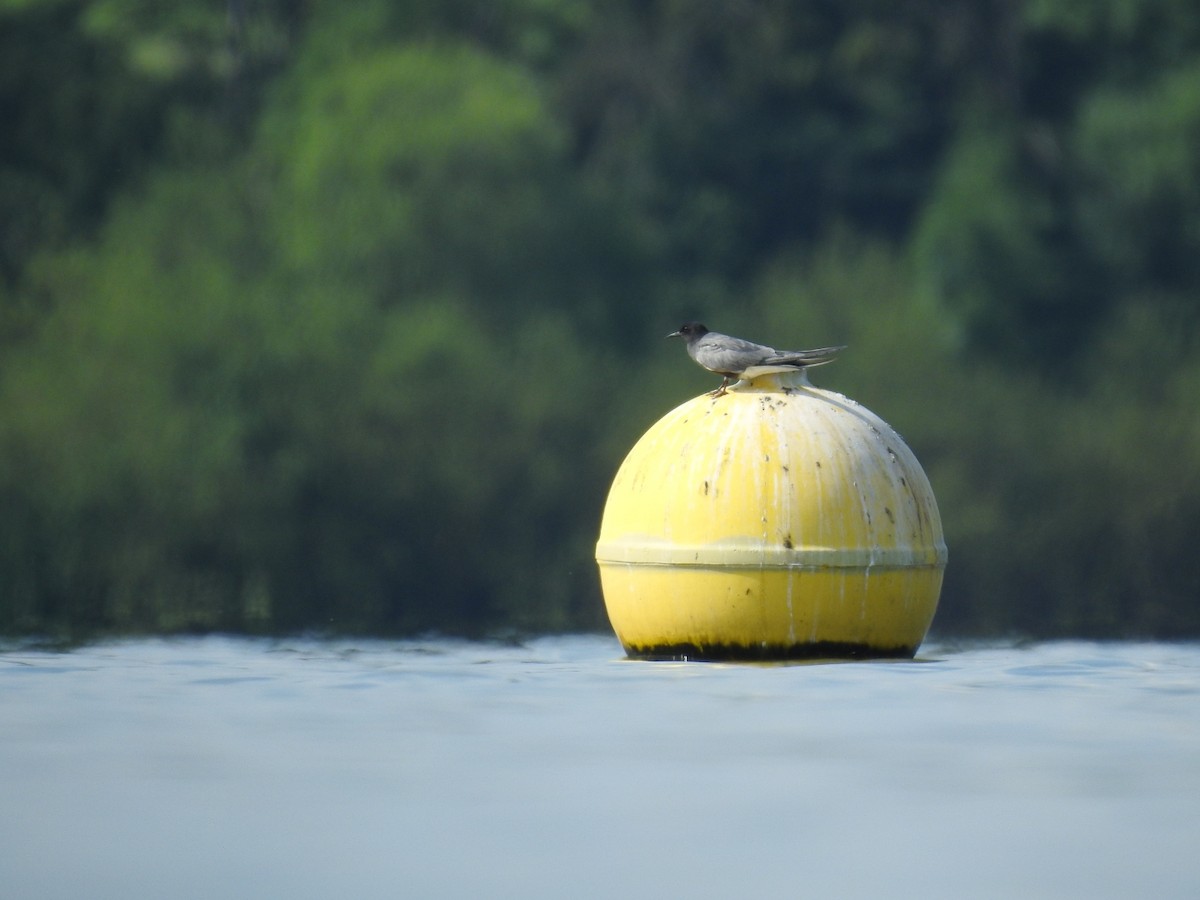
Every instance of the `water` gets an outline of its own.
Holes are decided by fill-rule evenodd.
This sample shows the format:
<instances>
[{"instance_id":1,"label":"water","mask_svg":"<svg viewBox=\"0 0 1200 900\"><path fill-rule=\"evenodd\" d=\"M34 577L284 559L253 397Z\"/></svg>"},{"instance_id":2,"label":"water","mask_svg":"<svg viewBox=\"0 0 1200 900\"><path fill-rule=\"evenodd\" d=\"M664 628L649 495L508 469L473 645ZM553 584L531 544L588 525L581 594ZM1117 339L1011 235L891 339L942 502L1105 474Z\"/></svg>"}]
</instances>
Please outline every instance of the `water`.
<instances>
[{"instance_id":1,"label":"water","mask_svg":"<svg viewBox=\"0 0 1200 900\"><path fill-rule=\"evenodd\" d=\"M638 898L642 897L1193 898L1200 896L1200 645L1070 643L965 649L926 646L919 662L760 666L631 662L610 637L542 639L522 646L442 642L263 642L222 639L122 642L57 654L15 648L0 654L0 894L14 900L166 898Z\"/></svg>"}]
</instances>

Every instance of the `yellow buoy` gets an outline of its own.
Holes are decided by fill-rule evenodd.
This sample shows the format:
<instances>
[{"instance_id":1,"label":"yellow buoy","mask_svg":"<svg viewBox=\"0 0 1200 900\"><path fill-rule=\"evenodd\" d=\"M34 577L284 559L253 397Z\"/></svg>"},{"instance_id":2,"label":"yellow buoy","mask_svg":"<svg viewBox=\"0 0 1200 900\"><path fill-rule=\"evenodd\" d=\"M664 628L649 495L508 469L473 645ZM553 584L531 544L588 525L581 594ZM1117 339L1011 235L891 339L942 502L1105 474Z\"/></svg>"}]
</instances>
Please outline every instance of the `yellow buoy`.
<instances>
[{"instance_id":1,"label":"yellow buoy","mask_svg":"<svg viewBox=\"0 0 1200 900\"><path fill-rule=\"evenodd\" d=\"M596 554L608 616L620 641L631 657L678 659L759 659L912 657L924 638L937 606L947 554L939 513L929 482L912 452L885 421L841 394L811 387L804 373L765 376L733 387L722 397L699 396L662 417L634 446L617 472L606 503Z\"/></svg>"}]
</instances>

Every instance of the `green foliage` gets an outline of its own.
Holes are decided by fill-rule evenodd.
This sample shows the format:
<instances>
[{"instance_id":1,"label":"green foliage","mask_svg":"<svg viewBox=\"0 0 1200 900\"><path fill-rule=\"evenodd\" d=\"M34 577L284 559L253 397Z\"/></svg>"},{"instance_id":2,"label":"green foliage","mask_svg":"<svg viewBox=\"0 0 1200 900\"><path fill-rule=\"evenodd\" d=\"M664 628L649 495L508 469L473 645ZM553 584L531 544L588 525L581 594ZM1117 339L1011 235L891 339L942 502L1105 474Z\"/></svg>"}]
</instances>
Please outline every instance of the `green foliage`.
<instances>
[{"instance_id":1,"label":"green foliage","mask_svg":"<svg viewBox=\"0 0 1200 900\"><path fill-rule=\"evenodd\" d=\"M572 582L554 545L578 502L599 503L599 491L573 485L575 466L596 467L592 446L603 399L588 374L600 370L564 322L538 317L501 343L458 302L433 299L385 307L346 284L333 293L320 282L279 284L239 182L222 190L165 178L143 199L116 216L96 252L55 260L47 291L87 291L87 301L63 306L4 383L3 486L11 502L7 519L27 526L21 540L5 545L4 568L24 590L6 596L10 627L35 624L76 628L255 628L263 626L397 631L456 622L459 628L495 627L503 621L565 624L589 617L560 602L541 610L529 597L554 597L551 586ZM54 555L25 556L29 543L56 546ZM563 381L577 386L569 397L549 389Z\"/></svg>"},{"instance_id":2,"label":"green foliage","mask_svg":"<svg viewBox=\"0 0 1200 900\"><path fill-rule=\"evenodd\" d=\"M519 0L295 5L274 0L179 9L137 0L12 0L0 6L0 405L0 632L334 630L361 633L600 627L604 619L591 552L607 487L623 453L657 416L713 381L660 339L684 317L781 345L850 344L848 352L813 380L857 398L899 428L925 465L939 498L951 554L938 627L949 634L1200 635L1200 572L1189 544L1200 525L1199 263L1200 16L1179 0L1039 0L1022 5L656 3Z\"/></svg>"},{"instance_id":3,"label":"green foliage","mask_svg":"<svg viewBox=\"0 0 1200 900\"><path fill-rule=\"evenodd\" d=\"M1195 249L1200 238L1200 224L1195 213L1200 206L1200 159L1194 151L1200 141L1200 62L1170 72L1137 91L1125 89L1096 91L1082 107L1076 139L1084 190L1080 191L1079 212L1089 243L1096 255L1107 260L1114 274L1133 288L1139 285L1186 291L1200 276L1200 264Z\"/></svg>"},{"instance_id":4,"label":"green foliage","mask_svg":"<svg viewBox=\"0 0 1200 900\"><path fill-rule=\"evenodd\" d=\"M582 164L613 192L654 211L662 228L659 238L679 271L745 276L761 257L794 240L814 238L833 217L847 217L871 233L901 235L929 184L932 158L949 134L949 105L936 102L946 92L947 70L964 50L929 12L906 4L858 2L846 7L807 4L803 9L783 0L752 4L618 3L584 38L579 52L563 63L559 103L572 127Z\"/></svg>"},{"instance_id":5,"label":"green foliage","mask_svg":"<svg viewBox=\"0 0 1200 900\"><path fill-rule=\"evenodd\" d=\"M1021 149L1009 127L965 131L945 159L940 181L924 211L913 244L925 292L935 295L961 325L966 347L1058 373L1085 343L1095 314L1092 308L1106 299L1100 291L1101 262L1083 252L1069 210L1055 198L1060 189L1056 174L1040 171Z\"/></svg>"},{"instance_id":6,"label":"green foliage","mask_svg":"<svg viewBox=\"0 0 1200 900\"><path fill-rule=\"evenodd\" d=\"M145 157L127 138L137 132L143 142L154 129L154 98L138 81L129 79L118 58L85 36L77 26L80 3L32 4L19 15L7 10L0 14L0 112L5 123L0 142L0 277L11 285L27 260L44 244L59 245L95 223L109 194L122 183L118 175Z\"/></svg>"},{"instance_id":7,"label":"green foliage","mask_svg":"<svg viewBox=\"0 0 1200 900\"><path fill-rule=\"evenodd\" d=\"M471 291L523 268L511 260L547 242L546 190L562 177L557 172L561 136L543 108L534 84L525 73L464 47L433 46L384 50L340 65L312 84L291 106L264 122L264 140L271 153L278 153L285 201L294 204L283 218L283 242L298 266L329 272L330 277L370 278L381 296L425 291L453 276L462 291Z\"/></svg>"},{"instance_id":8,"label":"green foliage","mask_svg":"<svg viewBox=\"0 0 1200 900\"><path fill-rule=\"evenodd\" d=\"M926 290L935 291L964 327L964 341L972 351L1033 366L1048 374L1073 378L1100 328L1122 313L1128 293L1156 292L1157 301L1178 311L1196 308L1190 291L1200 276L1193 251L1200 222L1195 152L1200 94L1200 19L1173 1L1114 0L1102 3L1043 2L1027 4L1023 12L1029 85L1007 104L984 103L966 116L920 219L913 244Z\"/></svg>"}]
</instances>

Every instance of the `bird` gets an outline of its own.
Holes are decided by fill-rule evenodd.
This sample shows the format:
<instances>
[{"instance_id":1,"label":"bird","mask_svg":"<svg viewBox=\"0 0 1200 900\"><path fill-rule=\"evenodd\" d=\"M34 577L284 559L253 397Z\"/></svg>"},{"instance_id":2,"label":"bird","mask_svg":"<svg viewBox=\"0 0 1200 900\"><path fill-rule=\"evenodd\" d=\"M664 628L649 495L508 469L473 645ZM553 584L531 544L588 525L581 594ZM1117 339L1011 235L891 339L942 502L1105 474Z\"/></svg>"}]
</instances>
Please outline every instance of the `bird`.
<instances>
[{"instance_id":1,"label":"bird","mask_svg":"<svg viewBox=\"0 0 1200 900\"><path fill-rule=\"evenodd\" d=\"M724 377L721 386L707 394L715 398L724 395L731 381L737 379L749 380L761 375L799 371L832 361L845 346L835 346L803 351L782 351L743 339L711 331L701 322L684 323L677 331L667 334L667 338L680 337L685 341L688 354L700 366Z\"/></svg>"}]
</instances>

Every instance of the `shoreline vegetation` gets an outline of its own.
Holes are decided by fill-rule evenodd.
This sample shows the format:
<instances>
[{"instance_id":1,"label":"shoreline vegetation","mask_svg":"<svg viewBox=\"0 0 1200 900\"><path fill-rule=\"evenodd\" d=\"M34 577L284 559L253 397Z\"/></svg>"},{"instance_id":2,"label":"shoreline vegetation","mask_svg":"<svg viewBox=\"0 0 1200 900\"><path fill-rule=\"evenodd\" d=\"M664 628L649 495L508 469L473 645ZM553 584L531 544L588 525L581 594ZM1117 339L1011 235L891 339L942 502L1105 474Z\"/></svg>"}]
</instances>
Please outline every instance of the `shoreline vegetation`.
<instances>
[{"instance_id":1,"label":"shoreline vegetation","mask_svg":"<svg viewBox=\"0 0 1200 900\"><path fill-rule=\"evenodd\" d=\"M934 635L1187 639L1200 637L1200 253L1200 10L1164 0L1032 0L1010 4L604 3L576 0L320 3L267 0L167 12L130 0L0 0L0 425L0 634L72 636L162 633L488 635L606 629L593 552L605 495L623 455L659 416L713 384L661 336L686 319L777 346L849 345L813 382L858 400L898 429L924 466L938 499L950 554Z\"/></svg>"}]
</instances>

